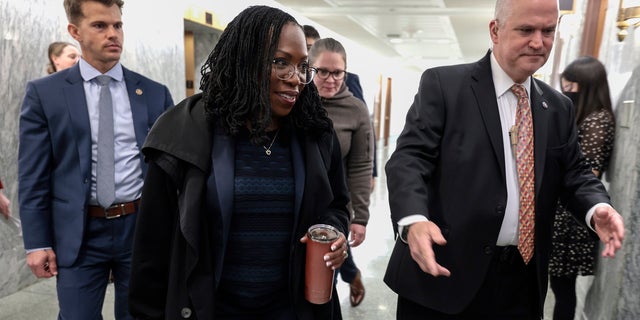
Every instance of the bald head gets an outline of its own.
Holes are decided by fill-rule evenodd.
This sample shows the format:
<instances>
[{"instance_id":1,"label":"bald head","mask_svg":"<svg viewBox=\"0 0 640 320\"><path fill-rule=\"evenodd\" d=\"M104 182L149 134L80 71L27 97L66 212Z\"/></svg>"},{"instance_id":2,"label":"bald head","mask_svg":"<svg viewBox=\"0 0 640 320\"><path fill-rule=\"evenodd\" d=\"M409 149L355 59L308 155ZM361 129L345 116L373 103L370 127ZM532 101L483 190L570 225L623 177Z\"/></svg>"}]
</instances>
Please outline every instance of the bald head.
<instances>
[{"instance_id":1,"label":"bald head","mask_svg":"<svg viewBox=\"0 0 640 320\"><path fill-rule=\"evenodd\" d=\"M507 0L497 0L496 2L494 15L494 19L501 23L510 15L511 5L510 6L511 1Z\"/></svg>"},{"instance_id":2,"label":"bald head","mask_svg":"<svg viewBox=\"0 0 640 320\"><path fill-rule=\"evenodd\" d=\"M513 11L513 5L523 0L496 0L494 15L494 19L498 21L499 23L503 23L508 17L510 17ZM543 2L551 2L555 3L556 7L558 6L558 0L552 0ZM535 2L537 1L532 1Z\"/></svg>"},{"instance_id":3,"label":"bald head","mask_svg":"<svg viewBox=\"0 0 640 320\"><path fill-rule=\"evenodd\" d=\"M539 69L547 60L553 45L558 19L558 0L496 0L495 18L489 25L491 38L493 45L493 53L501 67L515 82L520 83Z\"/></svg>"}]
</instances>

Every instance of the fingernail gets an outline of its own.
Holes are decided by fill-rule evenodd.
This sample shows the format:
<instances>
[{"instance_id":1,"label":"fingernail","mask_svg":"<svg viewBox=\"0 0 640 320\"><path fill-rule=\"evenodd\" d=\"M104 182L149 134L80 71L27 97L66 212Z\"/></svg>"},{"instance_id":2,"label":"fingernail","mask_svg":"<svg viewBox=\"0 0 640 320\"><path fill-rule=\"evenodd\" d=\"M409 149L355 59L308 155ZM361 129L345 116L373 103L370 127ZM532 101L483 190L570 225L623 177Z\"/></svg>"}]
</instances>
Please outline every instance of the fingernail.
<instances>
[{"instance_id":1,"label":"fingernail","mask_svg":"<svg viewBox=\"0 0 640 320\"><path fill-rule=\"evenodd\" d=\"M331 246L331 251L335 251L336 249L336 247L335 246Z\"/></svg>"},{"instance_id":2,"label":"fingernail","mask_svg":"<svg viewBox=\"0 0 640 320\"><path fill-rule=\"evenodd\" d=\"M327 255L326 254L323 258L325 262L326 261L330 260L330 257Z\"/></svg>"},{"instance_id":3,"label":"fingernail","mask_svg":"<svg viewBox=\"0 0 640 320\"><path fill-rule=\"evenodd\" d=\"M331 267L332 263L331 262L327 262L326 265L327 267Z\"/></svg>"}]
</instances>

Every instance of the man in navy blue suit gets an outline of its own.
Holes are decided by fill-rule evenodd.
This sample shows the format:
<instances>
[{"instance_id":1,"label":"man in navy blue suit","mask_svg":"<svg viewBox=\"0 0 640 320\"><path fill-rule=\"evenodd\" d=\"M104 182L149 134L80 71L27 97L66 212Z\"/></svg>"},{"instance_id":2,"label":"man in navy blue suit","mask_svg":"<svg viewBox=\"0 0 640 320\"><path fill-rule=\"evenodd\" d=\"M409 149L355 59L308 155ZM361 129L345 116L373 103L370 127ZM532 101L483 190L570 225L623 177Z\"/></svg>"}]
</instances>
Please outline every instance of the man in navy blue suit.
<instances>
[{"instance_id":1,"label":"man in navy blue suit","mask_svg":"<svg viewBox=\"0 0 640 320\"><path fill-rule=\"evenodd\" d=\"M117 319L132 319L127 310L127 299L133 232L146 167L140 151L147 134L157 117L173 104L170 93L165 86L126 69L119 62L122 50L123 34L121 15L123 0L65 0L64 5L69 22L68 29L71 36L78 41L82 50L82 59L73 67L28 83L20 115L19 178L19 200L27 262L33 273L39 278L57 277L57 289L59 305L59 319L102 319L101 312L110 270L113 274L115 287L115 314ZM107 205L98 205L97 191L105 179L98 179L98 171L108 166L98 166L98 137L100 118L99 106L101 87L97 80L98 76L109 76L109 82L104 89L110 91L113 119L113 182L109 183L116 198Z\"/></svg>"}]
</instances>

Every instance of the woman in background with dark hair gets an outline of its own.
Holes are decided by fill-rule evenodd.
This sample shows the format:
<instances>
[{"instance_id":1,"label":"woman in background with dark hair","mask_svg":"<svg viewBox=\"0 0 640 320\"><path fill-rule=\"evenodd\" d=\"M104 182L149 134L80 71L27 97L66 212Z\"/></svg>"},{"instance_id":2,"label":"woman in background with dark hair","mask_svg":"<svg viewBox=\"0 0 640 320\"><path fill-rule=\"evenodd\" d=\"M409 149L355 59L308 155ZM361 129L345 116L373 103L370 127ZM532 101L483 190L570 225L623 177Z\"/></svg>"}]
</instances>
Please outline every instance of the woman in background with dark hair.
<instances>
[{"instance_id":1,"label":"woman in background with dark hair","mask_svg":"<svg viewBox=\"0 0 640 320\"><path fill-rule=\"evenodd\" d=\"M575 109L578 128L579 142L587 161L591 166L594 173L599 179L607 168L612 154L615 130L615 124L605 66L593 57L584 56L578 58L567 66L561 76L561 84L563 93L573 101ZM552 244L552 253L549 266L550 284L555 297L554 320L569 319L574 319L576 303L576 295L575 284L578 275L593 275L596 262L598 237L577 223L572 215L560 203L557 209Z\"/></svg>"},{"instance_id":2,"label":"woman in background with dark hair","mask_svg":"<svg viewBox=\"0 0 640 320\"><path fill-rule=\"evenodd\" d=\"M304 299L306 231L313 224L327 224L339 229L340 235L323 258L327 268L338 269L347 257L346 235L349 222L347 207L349 198L342 165L339 142L312 80L317 71L309 66L304 34L301 27L292 16L278 9L265 6L252 6L241 12L226 28L202 69L201 93L188 98L163 115L150 132L143 148L149 167L142 198L134 244L129 302L132 316L145 319L341 319L340 306L334 288L332 301L315 306Z\"/></svg>"}]
</instances>

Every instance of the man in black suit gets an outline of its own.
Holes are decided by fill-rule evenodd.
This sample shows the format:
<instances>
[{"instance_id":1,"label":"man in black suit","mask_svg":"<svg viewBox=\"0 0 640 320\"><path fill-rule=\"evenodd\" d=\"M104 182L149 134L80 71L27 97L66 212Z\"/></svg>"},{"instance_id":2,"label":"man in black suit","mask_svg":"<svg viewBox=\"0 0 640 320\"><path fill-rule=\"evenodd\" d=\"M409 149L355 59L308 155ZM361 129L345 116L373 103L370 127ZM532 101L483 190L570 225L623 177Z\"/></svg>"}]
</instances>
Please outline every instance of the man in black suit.
<instances>
[{"instance_id":1,"label":"man in black suit","mask_svg":"<svg viewBox=\"0 0 640 320\"><path fill-rule=\"evenodd\" d=\"M604 243L603 257L613 257L621 245L624 235L623 219L611 206L605 189L585 162L578 145L573 108L570 100L532 76L547 60L552 47L558 19L557 0L497 0L495 18L489 25L493 49L477 63L429 69L423 74L418 92L407 116L405 127L397 142L397 148L386 165L392 222L398 226L400 236L394 248L384 280L398 295L397 319L541 319L547 286L547 270L555 204L560 197L580 221L592 228ZM518 149L518 137L533 137L531 193L534 200L520 199L520 168L513 151ZM519 240L528 238L519 234L521 203L533 205L528 255L525 246L518 248ZM522 85L527 92L518 98L512 88L514 84ZM516 122L517 108L524 107L520 113L533 121ZM525 123L531 124L532 130L518 131Z\"/></svg>"}]
</instances>

